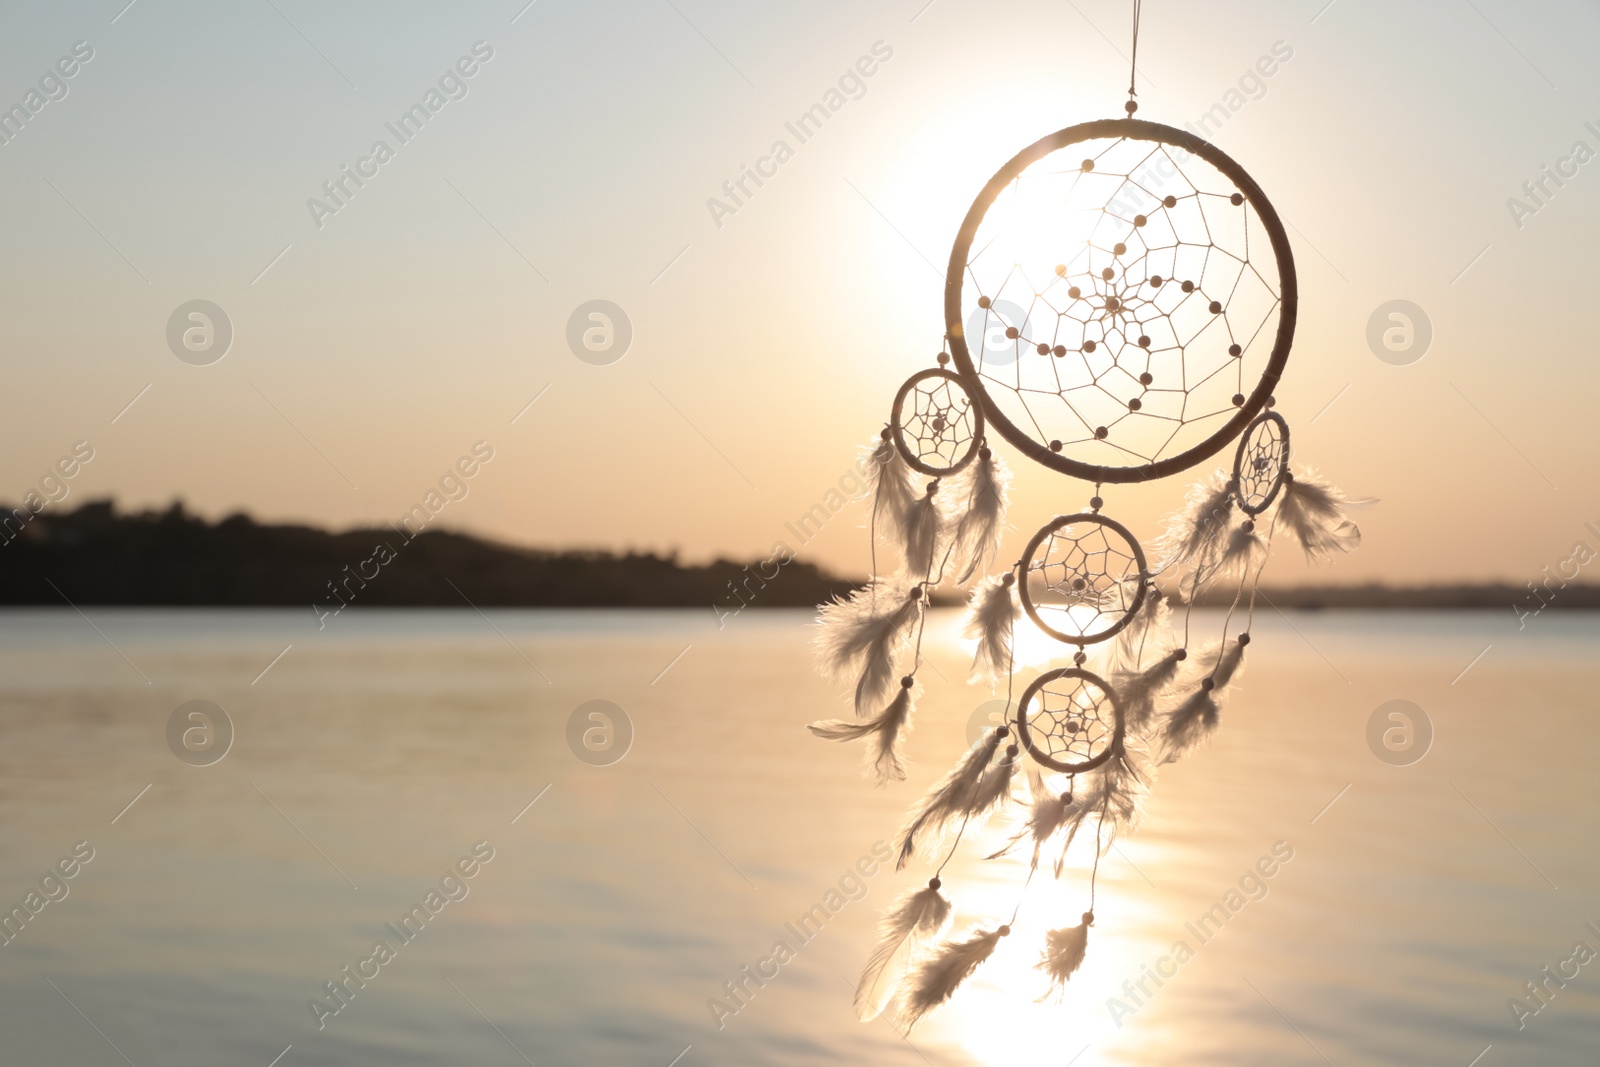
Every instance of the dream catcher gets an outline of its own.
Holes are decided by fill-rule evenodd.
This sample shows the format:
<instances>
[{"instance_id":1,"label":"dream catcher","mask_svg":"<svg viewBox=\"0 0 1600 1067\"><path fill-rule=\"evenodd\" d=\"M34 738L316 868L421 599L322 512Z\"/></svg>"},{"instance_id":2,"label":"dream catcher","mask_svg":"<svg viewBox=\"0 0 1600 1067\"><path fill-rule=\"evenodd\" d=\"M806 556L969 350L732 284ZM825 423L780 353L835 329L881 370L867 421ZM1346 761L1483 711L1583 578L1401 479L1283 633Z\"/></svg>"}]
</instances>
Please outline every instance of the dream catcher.
<instances>
[{"instance_id":1,"label":"dream catcher","mask_svg":"<svg viewBox=\"0 0 1600 1067\"><path fill-rule=\"evenodd\" d=\"M904 895L888 912L855 999L862 1018L874 1018L892 1003L906 1028L947 999L1011 931L1010 921L945 938L953 909L939 877L963 840L1000 816L1014 824L1001 854L1031 855L1029 880L1043 862L1061 878L1072 843L1093 837L1094 857L1081 920L1045 933L1039 965L1053 990L1064 986L1086 954L1099 858L1134 823L1156 767L1190 753L1218 727L1225 694L1240 676L1262 571L1275 536L1291 537L1312 559L1356 547L1360 532L1344 515L1351 502L1307 472L1291 472L1289 426L1272 405L1294 336L1298 291L1290 246L1276 211L1255 181L1220 149L1187 132L1138 119L1131 83L1126 118L1085 123L1044 137L1009 160L978 194L956 237L945 286L945 350L898 390L888 424L869 451L874 576L864 588L821 609L818 645L825 668L854 687L855 719L812 724L823 739L866 741L869 771L879 784L905 778L901 746L912 722L926 613L936 588L968 591L967 634L978 643L971 679L1007 690L1007 723L983 736L909 813L898 835L898 868L923 859L935 868L925 888ZM1029 459L1094 486L1086 509L1046 521L1011 567L986 576L1004 530L1009 473L993 445L999 440ZM1149 555L1128 528L1104 512L1103 487L1166 478L1210 460L1236 441L1231 463L1194 488ZM1024 618L1062 645L1067 664L1022 681L1014 675L1015 628ZM1219 597L1229 605L1221 633L1198 635L1190 617L1197 599Z\"/></svg>"}]
</instances>

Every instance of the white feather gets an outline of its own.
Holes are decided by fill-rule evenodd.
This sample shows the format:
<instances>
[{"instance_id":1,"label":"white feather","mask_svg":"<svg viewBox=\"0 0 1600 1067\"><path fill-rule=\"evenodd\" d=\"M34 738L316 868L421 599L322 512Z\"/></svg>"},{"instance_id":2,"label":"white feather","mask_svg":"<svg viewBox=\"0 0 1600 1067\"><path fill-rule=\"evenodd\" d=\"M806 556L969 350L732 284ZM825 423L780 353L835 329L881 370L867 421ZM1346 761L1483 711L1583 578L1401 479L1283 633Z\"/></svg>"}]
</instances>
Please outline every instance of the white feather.
<instances>
[{"instance_id":1,"label":"white feather","mask_svg":"<svg viewBox=\"0 0 1600 1067\"><path fill-rule=\"evenodd\" d=\"M942 538L943 516L937 498L939 482L936 478L928 483L925 495L913 503L904 520L901 540L902 556L907 571L915 580L924 580L930 577Z\"/></svg>"},{"instance_id":2,"label":"white feather","mask_svg":"<svg viewBox=\"0 0 1600 1067\"><path fill-rule=\"evenodd\" d=\"M1031 867L1037 867L1041 849L1045 842L1059 830L1073 809L1070 793L1058 795L1048 789L1038 771L1030 767L1029 771L1031 810L1024 825L1004 847L985 858L994 859L1009 852L1024 838L1031 836L1034 844Z\"/></svg>"},{"instance_id":3,"label":"white feather","mask_svg":"<svg viewBox=\"0 0 1600 1067\"><path fill-rule=\"evenodd\" d=\"M911 955L919 945L942 936L950 919L951 903L939 893L939 882L936 877L924 888L904 894L880 919L877 944L858 983L854 1002L860 1021L869 1021L880 1015L894 995Z\"/></svg>"},{"instance_id":4,"label":"white feather","mask_svg":"<svg viewBox=\"0 0 1600 1067\"><path fill-rule=\"evenodd\" d=\"M867 762L869 770L879 786L890 780L903 780L906 776L900 743L908 731L913 708L913 690L903 686L890 705L877 717L866 721L830 720L809 724L808 728L813 734L826 740L845 741L869 739Z\"/></svg>"},{"instance_id":5,"label":"white feather","mask_svg":"<svg viewBox=\"0 0 1600 1067\"><path fill-rule=\"evenodd\" d=\"M1128 731L1137 734L1142 733L1152 720L1158 698L1174 681L1181 665L1187 657L1186 649L1174 649L1161 657L1150 667L1142 671L1128 671L1112 674L1112 690L1119 696L1124 712L1124 720Z\"/></svg>"},{"instance_id":6,"label":"white feather","mask_svg":"<svg viewBox=\"0 0 1600 1067\"><path fill-rule=\"evenodd\" d=\"M1239 575L1247 572L1258 560L1264 549L1264 543L1255 530L1254 520L1250 520L1235 527L1228 534L1225 547L1221 555L1208 570L1206 581L1225 574Z\"/></svg>"},{"instance_id":7,"label":"white feather","mask_svg":"<svg viewBox=\"0 0 1600 1067\"><path fill-rule=\"evenodd\" d=\"M1371 505L1371 500L1350 501L1338 490L1316 479L1315 472L1308 471L1285 482L1277 515L1301 545L1308 558L1315 561L1326 558L1336 551L1350 552L1360 545L1360 529L1345 517L1345 508Z\"/></svg>"},{"instance_id":8,"label":"white feather","mask_svg":"<svg viewBox=\"0 0 1600 1067\"><path fill-rule=\"evenodd\" d=\"M999 761L988 768L973 790L963 815L968 818L981 817L1003 803L1012 800L1011 787L1018 764L1018 754L1014 746L1009 746Z\"/></svg>"},{"instance_id":9,"label":"white feather","mask_svg":"<svg viewBox=\"0 0 1600 1067\"><path fill-rule=\"evenodd\" d=\"M867 459L865 466L867 489L873 496L873 515L875 520L886 523L890 532L902 530L912 506L918 499L913 487L914 473L887 434L874 444L866 447Z\"/></svg>"},{"instance_id":10,"label":"white feather","mask_svg":"<svg viewBox=\"0 0 1600 1067\"><path fill-rule=\"evenodd\" d=\"M1012 573L987 577L972 591L964 621L964 634L978 642L968 682L987 683L992 689L1010 673L1012 661L1012 641L1015 623L1020 617L1021 609Z\"/></svg>"},{"instance_id":11,"label":"white feather","mask_svg":"<svg viewBox=\"0 0 1600 1067\"><path fill-rule=\"evenodd\" d=\"M1169 599L1152 580L1147 583L1145 597L1138 612L1125 628L1113 639L1107 662L1110 671L1134 671L1139 669L1143 657L1154 635L1165 630L1171 611Z\"/></svg>"},{"instance_id":12,"label":"white feather","mask_svg":"<svg viewBox=\"0 0 1600 1067\"><path fill-rule=\"evenodd\" d=\"M1047 934L1045 951L1037 967L1051 978L1051 991L1064 992L1065 984L1081 965L1086 955L1087 947L1088 927L1093 923L1093 912L1085 912L1078 926L1050 930Z\"/></svg>"},{"instance_id":13,"label":"white feather","mask_svg":"<svg viewBox=\"0 0 1600 1067\"><path fill-rule=\"evenodd\" d=\"M1219 471L1207 482L1194 485L1189 491L1185 509L1168 518L1166 530L1160 542L1166 558L1160 569L1195 562L1199 565L1216 556L1226 537L1234 504L1232 481Z\"/></svg>"},{"instance_id":14,"label":"white feather","mask_svg":"<svg viewBox=\"0 0 1600 1067\"><path fill-rule=\"evenodd\" d=\"M1068 831L1064 845L1055 865L1055 873L1059 878L1074 839L1092 817L1096 820L1096 834L1103 848L1132 828L1139 818L1142 801L1148 790L1148 775L1141 750L1129 741L1121 754L1089 773L1087 782L1065 815L1064 824Z\"/></svg>"},{"instance_id":15,"label":"white feather","mask_svg":"<svg viewBox=\"0 0 1600 1067\"><path fill-rule=\"evenodd\" d=\"M1002 926L993 931L979 932L963 941L947 940L937 950L918 964L900 1000L899 1019L902 1031L907 1031L927 1013L947 1000L954 992L993 952L1000 938L1009 933L1009 927Z\"/></svg>"},{"instance_id":16,"label":"white feather","mask_svg":"<svg viewBox=\"0 0 1600 1067\"><path fill-rule=\"evenodd\" d=\"M1203 685L1195 689L1168 713L1163 724L1163 762L1174 762L1209 738L1218 724L1220 709L1210 690Z\"/></svg>"},{"instance_id":17,"label":"white feather","mask_svg":"<svg viewBox=\"0 0 1600 1067\"><path fill-rule=\"evenodd\" d=\"M824 668L839 681L854 681L856 714L865 715L870 707L883 701L896 677L896 664L907 643L922 606L920 590L913 596L912 588L876 579L844 599L825 604L819 612L816 645Z\"/></svg>"},{"instance_id":18,"label":"white feather","mask_svg":"<svg viewBox=\"0 0 1600 1067\"><path fill-rule=\"evenodd\" d=\"M1237 676L1242 666L1242 660L1247 643L1236 639L1231 642L1208 646L1199 657L1200 675L1213 678L1213 693L1223 689Z\"/></svg>"},{"instance_id":19,"label":"white feather","mask_svg":"<svg viewBox=\"0 0 1600 1067\"><path fill-rule=\"evenodd\" d=\"M951 820L968 812L974 792L982 781L1002 736L997 728L973 746L948 774L931 789L910 813L900 831L896 869L902 869L914 854L919 834L940 832Z\"/></svg>"},{"instance_id":20,"label":"white feather","mask_svg":"<svg viewBox=\"0 0 1600 1067\"><path fill-rule=\"evenodd\" d=\"M954 536L955 558L963 563L956 583L964 585L994 557L1004 532L1008 490L1012 475L999 456L984 447L970 469L966 508L956 525Z\"/></svg>"}]
</instances>

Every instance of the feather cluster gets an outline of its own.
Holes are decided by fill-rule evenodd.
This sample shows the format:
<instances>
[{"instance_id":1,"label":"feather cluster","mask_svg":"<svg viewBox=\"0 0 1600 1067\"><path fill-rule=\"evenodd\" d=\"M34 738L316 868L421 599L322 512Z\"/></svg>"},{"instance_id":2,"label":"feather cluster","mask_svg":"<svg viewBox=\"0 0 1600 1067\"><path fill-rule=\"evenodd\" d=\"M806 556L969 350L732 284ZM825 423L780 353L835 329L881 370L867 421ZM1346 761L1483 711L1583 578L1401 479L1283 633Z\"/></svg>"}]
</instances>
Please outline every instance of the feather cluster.
<instances>
[{"instance_id":1,"label":"feather cluster","mask_svg":"<svg viewBox=\"0 0 1600 1067\"><path fill-rule=\"evenodd\" d=\"M1081 965L1086 955L1088 931L1094 920L1093 912L1085 912L1081 923L1076 926L1052 930L1047 933L1045 951L1037 967L1050 977L1052 992L1064 992L1065 984Z\"/></svg>"},{"instance_id":2,"label":"feather cluster","mask_svg":"<svg viewBox=\"0 0 1600 1067\"><path fill-rule=\"evenodd\" d=\"M902 1030L907 1031L928 1012L946 1001L955 991L993 952L1000 938L1010 933L1009 926L1002 926L992 931L979 931L965 940L947 940L918 964L901 996L898 1015Z\"/></svg>"},{"instance_id":3,"label":"feather cluster","mask_svg":"<svg viewBox=\"0 0 1600 1067\"><path fill-rule=\"evenodd\" d=\"M1360 532L1356 525L1345 517L1345 508L1369 505L1371 500L1352 501L1328 484L1317 480L1314 472L1307 472L1300 476L1286 477L1277 515L1301 545L1308 559L1315 561L1326 558L1336 551L1349 552L1360 545Z\"/></svg>"},{"instance_id":4,"label":"feather cluster","mask_svg":"<svg viewBox=\"0 0 1600 1067\"><path fill-rule=\"evenodd\" d=\"M809 724L808 729L815 735L826 740L845 741L868 739L868 766L876 784L881 786L890 780L905 780L906 774L901 747L902 738L908 733L913 707L913 689L903 684L901 690L885 710L876 717L868 720L830 720Z\"/></svg>"},{"instance_id":5,"label":"feather cluster","mask_svg":"<svg viewBox=\"0 0 1600 1067\"><path fill-rule=\"evenodd\" d=\"M960 561L960 571L956 580L959 585L966 585L979 570L986 566L997 551L1004 531L1008 490L1012 475L1001 459L986 446L980 449L967 480L967 502L965 511L957 521L953 537L956 559Z\"/></svg>"},{"instance_id":6,"label":"feather cluster","mask_svg":"<svg viewBox=\"0 0 1600 1067\"><path fill-rule=\"evenodd\" d=\"M1016 593L1014 575L1009 573L988 577L973 590L963 622L965 636L978 641L969 682L988 684L992 689L1011 672L1014 627L1021 614L1020 602Z\"/></svg>"},{"instance_id":7,"label":"feather cluster","mask_svg":"<svg viewBox=\"0 0 1600 1067\"><path fill-rule=\"evenodd\" d=\"M1220 693L1238 677L1242 669L1244 653L1251 637L1246 632L1232 640L1208 646L1198 654L1196 669L1197 684L1163 718L1161 725L1161 740L1164 763L1174 762L1207 740L1220 722Z\"/></svg>"},{"instance_id":8,"label":"feather cluster","mask_svg":"<svg viewBox=\"0 0 1600 1067\"><path fill-rule=\"evenodd\" d=\"M856 990L854 1004L859 1017L864 1022L877 1018L892 999L901 978L907 969L910 957L918 946L942 936L950 918L952 904L939 893L940 881L935 877L925 888L903 895L880 921L878 942L863 972Z\"/></svg>"},{"instance_id":9,"label":"feather cluster","mask_svg":"<svg viewBox=\"0 0 1600 1067\"><path fill-rule=\"evenodd\" d=\"M859 717L884 700L896 677L896 664L903 653L922 608L921 589L875 579L846 598L825 604L819 612L816 643L822 665L837 680L855 682L855 710Z\"/></svg>"}]
</instances>

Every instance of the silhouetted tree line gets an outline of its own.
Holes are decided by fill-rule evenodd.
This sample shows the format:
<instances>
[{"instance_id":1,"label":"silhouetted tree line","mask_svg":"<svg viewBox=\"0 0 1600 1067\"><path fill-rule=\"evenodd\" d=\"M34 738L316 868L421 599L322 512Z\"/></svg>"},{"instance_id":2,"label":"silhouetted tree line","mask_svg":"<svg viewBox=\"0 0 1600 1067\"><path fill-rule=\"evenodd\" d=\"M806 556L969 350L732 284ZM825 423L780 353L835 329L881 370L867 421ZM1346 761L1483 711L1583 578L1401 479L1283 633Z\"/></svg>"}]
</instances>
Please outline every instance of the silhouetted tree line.
<instances>
[{"instance_id":1,"label":"silhouetted tree line","mask_svg":"<svg viewBox=\"0 0 1600 1067\"><path fill-rule=\"evenodd\" d=\"M547 551L509 546L466 535L431 530L416 534L385 527L334 533L308 526L260 524L242 513L211 523L186 511L180 502L163 511L118 513L112 501L92 501L71 512L44 511L19 530L0 534L0 604L62 606L63 595L76 604L262 606L465 606L463 594L479 607L700 607L739 604L731 589L740 588L752 607L810 607L855 588L807 563L791 561L753 595L746 565L724 559L703 565L682 564L674 554L595 551Z\"/></svg>"}]
</instances>

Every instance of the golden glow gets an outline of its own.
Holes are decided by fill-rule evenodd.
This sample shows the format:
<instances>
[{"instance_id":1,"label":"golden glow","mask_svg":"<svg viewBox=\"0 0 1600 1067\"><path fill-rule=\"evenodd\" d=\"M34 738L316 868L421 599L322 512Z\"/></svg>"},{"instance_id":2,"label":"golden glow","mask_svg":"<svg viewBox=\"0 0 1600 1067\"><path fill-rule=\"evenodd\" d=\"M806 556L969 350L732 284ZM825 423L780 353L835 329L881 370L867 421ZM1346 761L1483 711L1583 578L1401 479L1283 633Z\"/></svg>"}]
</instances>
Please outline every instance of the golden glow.
<instances>
[{"instance_id":1,"label":"golden glow","mask_svg":"<svg viewBox=\"0 0 1600 1067\"><path fill-rule=\"evenodd\" d=\"M974 251L987 263L999 262L1020 268L1036 287L1045 287L1058 266L1073 266L1067 262L1084 248L1101 217L1098 206L1092 210L1073 205L1062 193L1061 184L1023 179L1004 190L987 213ZM1048 160L1034 166L1049 167Z\"/></svg>"},{"instance_id":2,"label":"golden glow","mask_svg":"<svg viewBox=\"0 0 1600 1067\"><path fill-rule=\"evenodd\" d=\"M1088 907L1093 841L1079 840L1059 881L1050 869L1054 853L1041 858L1041 870L1029 881L1027 854L951 865L946 880L960 885L951 937L964 937L978 929L990 930L1016 916L1011 933L949 1003L918 1025L918 1030L963 1047L977 1062L996 1065L1034 1062L1071 1063L1076 1067L1128 1062L1119 1055L1127 1048L1107 1007L1107 999L1166 949L1164 945L1136 932L1158 925L1161 915L1137 888L1146 884L1123 863L1103 859L1099 873L1095 907L1102 912L1114 904L1114 921L1099 916L1090 933L1090 953L1063 993L1051 993L1048 978L1038 967L1047 930L1077 924ZM970 837L961 850L963 856L984 855L1000 847L1020 826L1023 809L1014 807L1011 821L997 821Z\"/></svg>"}]
</instances>

